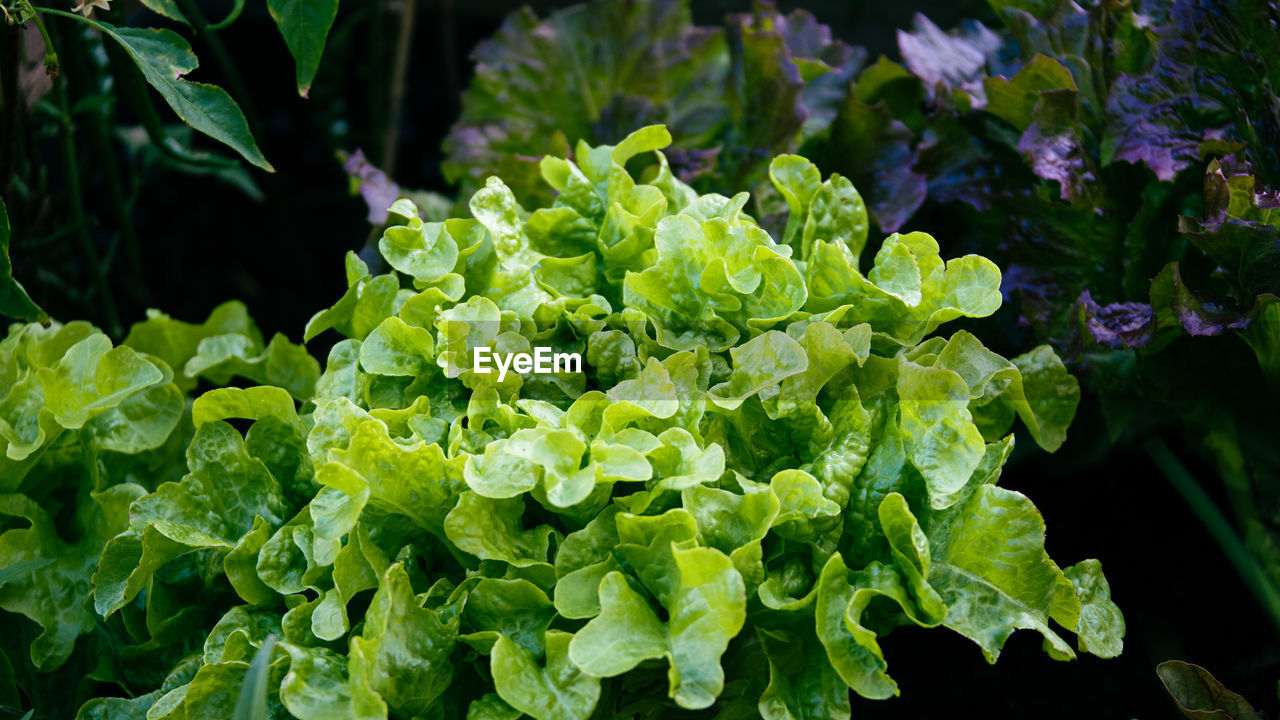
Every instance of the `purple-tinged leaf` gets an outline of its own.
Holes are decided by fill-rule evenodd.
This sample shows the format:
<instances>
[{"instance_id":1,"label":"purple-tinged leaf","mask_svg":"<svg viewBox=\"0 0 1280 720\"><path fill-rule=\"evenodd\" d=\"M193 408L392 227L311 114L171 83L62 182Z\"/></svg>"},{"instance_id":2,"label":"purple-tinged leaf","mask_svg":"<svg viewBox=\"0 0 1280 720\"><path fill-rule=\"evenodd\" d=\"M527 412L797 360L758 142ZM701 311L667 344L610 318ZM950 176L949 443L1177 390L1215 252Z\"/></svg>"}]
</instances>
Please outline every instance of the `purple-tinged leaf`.
<instances>
[{"instance_id":1,"label":"purple-tinged leaf","mask_svg":"<svg viewBox=\"0 0 1280 720\"><path fill-rule=\"evenodd\" d=\"M1124 347L1143 347L1150 342L1156 327L1156 318L1151 306L1145 303L1131 302L1114 303L1099 307L1087 290L1081 297L1080 302L1083 306L1085 326L1095 341L1109 348L1116 349Z\"/></svg>"},{"instance_id":2,"label":"purple-tinged leaf","mask_svg":"<svg viewBox=\"0 0 1280 720\"><path fill-rule=\"evenodd\" d=\"M957 31L946 33L924 15L918 13L913 17L911 33L900 29L897 36L899 50L907 67L922 81L931 93L940 84L953 88L961 88L973 95L975 108L985 105L985 96L982 81L983 71L1004 43L1001 37L974 19L965 21Z\"/></svg>"},{"instance_id":3,"label":"purple-tinged leaf","mask_svg":"<svg viewBox=\"0 0 1280 720\"><path fill-rule=\"evenodd\" d=\"M1170 309L1188 333L1194 336L1218 335L1228 329L1242 329L1248 327L1252 319L1252 313L1237 313L1217 303L1204 301L1184 285L1178 263L1172 262L1151 282L1151 304L1157 313Z\"/></svg>"}]
</instances>

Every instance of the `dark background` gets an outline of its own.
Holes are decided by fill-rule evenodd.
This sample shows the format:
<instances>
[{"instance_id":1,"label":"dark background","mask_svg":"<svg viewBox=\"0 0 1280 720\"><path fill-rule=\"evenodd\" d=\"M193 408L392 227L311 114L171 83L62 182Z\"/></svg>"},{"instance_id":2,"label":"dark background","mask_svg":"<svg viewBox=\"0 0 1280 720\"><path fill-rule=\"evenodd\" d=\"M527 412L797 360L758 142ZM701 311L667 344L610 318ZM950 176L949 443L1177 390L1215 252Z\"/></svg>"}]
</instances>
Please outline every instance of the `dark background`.
<instances>
[{"instance_id":1,"label":"dark background","mask_svg":"<svg viewBox=\"0 0 1280 720\"><path fill-rule=\"evenodd\" d=\"M292 62L263 3L250 3L241 19L220 34L241 70L249 97L236 98L256 120L255 135L277 174L251 171L264 196L258 201L224 182L172 172L146 174L135 191L134 215L143 255L143 287L114 287L124 325L142 319L146 306L157 307L183 320L198 321L224 299L243 299L267 336L279 330L297 342L309 315L337 300L344 288L342 255L365 244L370 232L361 198L351 196L336 151L363 148L375 160L383 153L389 127L398 137L392 175L405 187L451 192L439 172L440 144L459 111L459 96L471 73L470 48L496 30L504 15L522 4L505 0L418 0L402 111L393 122L387 116L391 42L398 24L388 21L384 2L344 0L311 99L302 100L294 92ZM1274 713L1280 653L1276 634L1198 520L1139 449L1121 447L1101 461L1087 455L1101 429L1100 413L1086 402L1072 430L1072 440L1053 457L1026 450L1006 472L1003 484L1029 494L1046 517L1049 553L1064 566L1088 557L1100 557L1128 626L1125 653L1116 660L1050 661L1034 632L1015 632L998 663L988 667L976 645L952 632L903 628L882 641L891 674L901 686L902 697L887 701L855 700L854 718L991 717L1173 718L1179 715L1155 675L1155 664L1173 657L1204 665L1227 686ZM945 29L967 16L992 21L979 2L895 2L813 0L779 3L783 11L804 6L844 41L867 48L869 62L882 53L896 58L896 28L909 27L914 13L923 12ZM57 199L51 213L15 219L14 273L56 319L100 318L92 300L76 300L40 279L42 262L82 263L84 259L30 243L58 220ZM749 11L750 2L694 1L695 21L716 25L727 11ZM201 40L192 43L205 65L190 78L228 86ZM164 24L140 6L125 6L129 24ZM90 213L107 218L90 176L85 199ZM231 3L210 0L200 3L209 18L223 17ZM39 141L34 151L52 156L58 148L52 136ZM570 3L533 2L539 14ZM49 187L60 188L57 169L50 169ZM95 239L105 246L107 230L95 226ZM1191 465L1198 478L1211 478L1211 470ZM1006 307L997 322L1017 310Z\"/></svg>"}]
</instances>

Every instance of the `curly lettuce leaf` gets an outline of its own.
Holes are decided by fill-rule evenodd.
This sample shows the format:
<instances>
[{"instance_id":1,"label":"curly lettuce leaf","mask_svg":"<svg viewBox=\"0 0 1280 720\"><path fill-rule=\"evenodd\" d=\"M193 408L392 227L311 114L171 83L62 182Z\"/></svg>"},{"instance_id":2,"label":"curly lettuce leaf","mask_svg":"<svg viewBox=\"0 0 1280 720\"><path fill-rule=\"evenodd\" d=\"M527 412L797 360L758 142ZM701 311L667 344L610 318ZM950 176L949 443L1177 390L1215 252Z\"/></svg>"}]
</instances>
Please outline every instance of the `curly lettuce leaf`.
<instances>
[{"instance_id":1,"label":"curly lettuce leaf","mask_svg":"<svg viewBox=\"0 0 1280 720\"><path fill-rule=\"evenodd\" d=\"M710 706L724 685L724 673L719 660L745 621L745 595L742 581L729 558L711 548L669 549L676 578L658 590L669 619L665 624L620 572L606 575L600 585L601 613L575 634L569 646L569 658L588 675L607 678L626 672L644 660L665 658L670 664L670 695L683 708L698 709Z\"/></svg>"}]
</instances>

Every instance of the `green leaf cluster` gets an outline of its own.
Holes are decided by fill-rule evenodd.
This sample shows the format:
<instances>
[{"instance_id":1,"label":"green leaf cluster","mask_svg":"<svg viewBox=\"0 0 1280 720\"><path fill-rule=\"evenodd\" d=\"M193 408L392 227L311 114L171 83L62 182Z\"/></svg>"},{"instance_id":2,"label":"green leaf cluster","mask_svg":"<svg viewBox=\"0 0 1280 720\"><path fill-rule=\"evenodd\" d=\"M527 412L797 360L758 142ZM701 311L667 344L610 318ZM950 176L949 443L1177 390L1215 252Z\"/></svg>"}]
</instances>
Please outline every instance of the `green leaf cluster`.
<instances>
[{"instance_id":1,"label":"green leaf cluster","mask_svg":"<svg viewBox=\"0 0 1280 720\"><path fill-rule=\"evenodd\" d=\"M945 627L972 640L991 663L1015 629L1035 630L1053 659L1120 653L1125 625L1096 559L1063 568L1046 554L1044 521L1028 497L997 485L1019 420L1043 449L1061 446L1079 399L1078 385L1048 346L1005 360L967 331L934 334L947 321L990 315L1000 305L1000 270L979 255L944 260L930 235L891 234L864 266L868 211L852 183L791 154L774 158L767 175L790 210L778 240L745 211L748 195L700 194L674 176L664 154L670 132L653 125L606 147L578 143L573 160L548 155L539 165L556 201L529 211L497 177L470 197L471 217L425 223L408 201L397 201L379 247L391 271L377 276L353 254L346 261L347 292L308 323L305 335L339 334L322 368L281 336L266 344L239 304L224 305L198 326L155 313L117 347L87 325L15 325L0 350L0 372L13 389L0 403L6 458L0 608L32 618L45 629L24 651L42 672L87 666L94 688L79 711L79 718L224 718L241 711L268 718L660 718L693 711L772 718L849 718L851 691L872 699L898 694L882 649L895 626ZM546 346L586 357L584 372L498 376L473 369L477 347L508 353ZM39 672L16 681L29 695Z\"/></svg>"}]
</instances>

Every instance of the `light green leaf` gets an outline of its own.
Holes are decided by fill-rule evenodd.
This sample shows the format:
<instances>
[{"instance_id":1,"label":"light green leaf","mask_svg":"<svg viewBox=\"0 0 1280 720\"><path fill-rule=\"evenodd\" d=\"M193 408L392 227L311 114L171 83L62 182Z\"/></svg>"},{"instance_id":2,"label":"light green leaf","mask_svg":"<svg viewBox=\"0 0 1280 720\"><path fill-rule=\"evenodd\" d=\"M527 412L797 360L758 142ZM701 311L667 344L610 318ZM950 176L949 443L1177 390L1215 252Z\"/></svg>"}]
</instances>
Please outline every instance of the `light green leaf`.
<instances>
[{"instance_id":1,"label":"light green leaf","mask_svg":"<svg viewBox=\"0 0 1280 720\"><path fill-rule=\"evenodd\" d=\"M362 340L384 320L394 314L396 297L399 289L399 281L393 273L369 277L366 266L363 273L352 272L353 261L360 262L353 251L348 256L348 289L333 306L312 316L304 330L303 341L307 342L327 329L335 329L344 336Z\"/></svg>"},{"instance_id":2,"label":"light green leaf","mask_svg":"<svg viewBox=\"0 0 1280 720\"><path fill-rule=\"evenodd\" d=\"M829 323L819 321L808 324L797 339L803 347L807 363L803 372L786 378L782 381L779 394L765 398L766 408L772 418L816 411L817 396L826 384L837 374L859 358L859 350L851 345L842 333ZM794 325L787 330L790 336L795 337Z\"/></svg>"},{"instance_id":3,"label":"light green leaf","mask_svg":"<svg viewBox=\"0 0 1280 720\"><path fill-rule=\"evenodd\" d=\"M117 406L129 396L147 387L162 382L166 374L163 370L132 349L124 346L112 348L110 340L103 334L94 334L70 347L55 366L37 368L37 374L43 389L46 406L60 426L68 428L80 428L93 416L106 409Z\"/></svg>"},{"instance_id":4,"label":"light green leaf","mask_svg":"<svg viewBox=\"0 0 1280 720\"><path fill-rule=\"evenodd\" d=\"M404 567L398 563L388 567L370 605L362 635L351 640L352 657L360 657L363 673L361 680L382 698L390 710L398 716L421 717L426 715L431 704L448 688L454 674L450 659L457 636L459 619L443 609L435 610L421 607L414 594Z\"/></svg>"},{"instance_id":5,"label":"light green leaf","mask_svg":"<svg viewBox=\"0 0 1280 720\"><path fill-rule=\"evenodd\" d=\"M218 388L204 393L194 401L192 408L192 419L194 426L198 429L207 423L232 418L258 420L269 417L277 419L302 434L305 429L297 414L293 400L285 389L269 386L257 386L246 388Z\"/></svg>"},{"instance_id":6,"label":"light green leaf","mask_svg":"<svg viewBox=\"0 0 1280 720\"><path fill-rule=\"evenodd\" d=\"M540 485L552 506L568 508L584 500L596 487L597 465L582 463L587 446L577 434L569 430L540 427L520 430L510 436L487 445L483 455L474 455L468 458L464 476L471 489L487 497L498 498L513 497Z\"/></svg>"},{"instance_id":7,"label":"light green leaf","mask_svg":"<svg viewBox=\"0 0 1280 720\"><path fill-rule=\"evenodd\" d=\"M239 376L263 385L272 385L284 388L300 402L310 398L320 374L318 363L303 346L292 344L283 334L276 334L264 350L252 337L239 334L208 336L200 341L196 355L190 358L182 368L183 374L191 378L203 377L218 385L228 385L233 376Z\"/></svg>"},{"instance_id":8,"label":"light green leaf","mask_svg":"<svg viewBox=\"0 0 1280 720\"><path fill-rule=\"evenodd\" d=\"M114 697L100 697L91 699L81 706L76 715L76 720L148 720L148 711L156 702L162 693L156 691L130 699Z\"/></svg>"},{"instance_id":9,"label":"light green leaf","mask_svg":"<svg viewBox=\"0 0 1280 720\"><path fill-rule=\"evenodd\" d=\"M881 526L890 548L894 563L919 608L916 614L924 624L935 625L942 621L947 611L947 607L937 592L928 582L931 558L928 540L902 494L894 492L887 495L880 503L878 514Z\"/></svg>"},{"instance_id":10,"label":"light green leaf","mask_svg":"<svg viewBox=\"0 0 1280 720\"><path fill-rule=\"evenodd\" d=\"M379 242L379 251L392 267L422 283L434 282L453 270L459 255L458 245L449 233L444 223L423 223L415 205L407 199L399 199L390 209L391 217L396 220L404 220L403 224L393 224L385 230ZM294 2L314 2L317 0L290 0Z\"/></svg>"},{"instance_id":11,"label":"light green leaf","mask_svg":"<svg viewBox=\"0 0 1280 720\"><path fill-rule=\"evenodd\" d=\"M643 597L630 587L625 576L614 571L605 577L600 588L601 613L575 634L569 648L570 660L587 674L597 677L611 677L625 672L645 660L666 657L669 663L670 696L683 708L702 709L712 705L724 686L724 673L719 660L745 621L745 590L742 579L727 556L711 548L680 548L671 546L675 574L670 583L672 587L657 591L669 598L663 603L670 619L664 625Z\"/></svg>"},{"instance_id":12,"label":"light green leaf","mask_svg":"<svg viewBox=\"0 0 1280 720\"><path fill-rule=\"evenodd\" d=\"M457 503L444 520L444 529L447 536L458 548L483 560L499 560L523 567L546 562L553 528L545 524L529 530L524 529L522 520L525 504L521 498L489 499L469 490L462 493Z\"/></svg>"},{"instance_id":13,"label":"light green leaf","mask_svg":"<svg viewBox=\"0 0 1280 720\"><path fill-rule=\"evenodd\" d=\"M610 553L619 543L616 525L616 515L622 509L616 505L609 505L582 529L568 534L558 548L555 559L555 567L558 577L554 592L554 602L557 612L567 618L579 619L593 617L600 612L598 593L601 580L610 572L621 568Z\"/></svg>"},{"instance_id":14,"label":"light green leaf","mask_svg":"<svg viewBox=\"0 0 1280 720\"><path fill-rule=\"evenodd\" d=\"M360 365L366 372L378 375L405 376L422 376L435 367L434 343L430 330L409 326L398 317L393 316L385 319L366 337L359 350Z\"/></svg>"},{"instance_id":15,"label":"light green leaf","mask_svg":"<svg viewBox=\"0 0 1280 720\"><path fill-rule=\"evenodd\" d=\"M281 643L291 660L288 672L281 682L280 699L286 709L299 720L386 720L386 706L378 695L348 680L347 659L325 648L310 648L288 643Z\"/></svg>"},{"instance_id":16,"label":"light green leaf","mask_svg":"<svg viewBox=\"0 0 1280 720\"><path fill-rule=\"evenodd\" d=\"M901 427L904 447L912 463L920 472L928 486L931 506L937 508L948 507L955 499L981 461L985 451L985 443L968 410L969 390L961 375L944 368L927 367L902 359L898 366L897 392L900 398Z\"/></svg>"},{"instance_id":17,"label":"light green leaf","mask_svg":"<svg viewBox=\"0 0 1280 720\"><path fill-rule=\"evenodd\" d=\"M422 442L398 443L390 437L386 424L376 419L358 420L346 446L328 450L327 462L316 467L317 482L337 492L322 492L312 504L318 536L335 541L351 528L366 503L383 511L405 516L425 530L438 533L445 527L447 514L464 486L461 476L462 457L447 458L439 444Z\"/></svg>"},{"instance_id":18,"label":"light green leaf","mask_svg":"<svg viewBox=\"0 0 1280 720\"><path fill-rule=\"evenodd\" d=\"M260 517L255 517L252 531L243 536L226 556L223 561L223 568L228 580L239 596L247 602L254 604L266 604L275 598L275 592L261 580L256 571L258 553L271 536L271 527Z\"/></svg>"},{"instance_id":19,"label":"light green leaf","mask_svg":"<svg viewBox=\"0 0 1280 720\"><path fill-rule=\"evenodd\" d=\"M783 197L790 211L786 230L784 236L784 242L794 247L799 234L805 226L811 201L822 183L820 171L811 161L796 155L779 155L772 160L769 167L769 177L773 185Z\"/></svg>"},{"instance_id":20,"label":"light green leaf","mask_svg":"<svg viewBox=\"0 0 1280 720\"><path fill-rule=\"evenodd\" d=\"M196 387L196 379L180 374L187 362L196 355L200 342L209 337L220 335L242 335L261 345L262 335L249 316L245 305L238 301L229 301L216 307L202 324L195 324L176 320L157 310L151 309L147 311L147 319L133 325L123 343L143 353L159 357L179 374L174 380L184 391L189 392Z\"/></svg>"},{"instance_id":21,"label":"light green leaf","mask_svg":"<svg viewBox=\"0 0 1280 720\"><path fill-rule=\"evenodd\" d=\"M1110 587L1102 572L1100 562L1091 558L1063 570L1066 576L1071 582L1080 601L1080 611L1078 624L1072 628L1078 637L1079 649L1099 657L1110 658L1118 656L1122 652L1125 624L1121 611L1110 598Z\"/></svg>"},{"instance_id":22,"label":"light green leaf","mask_svg":"<svg viewBox=\"0 0 1280 720\"><path fill-rule=\"evenodd\" d=\"M140 530L130 529L120 533L106 543L92 577L94 608L99 615L107 616L125 606L143 590L154 573L167 562L188 552L188 547L170 539L150 525Z\"/></svg>"},{"instance_id":23,"label":"light green leaf","mask_svg":"<svg viewBox=\"0 0 1280 720\"><path fill-rule=\"evenodd\" d=\"M693 515L697 523L700 543L717 549L729 556L750 589L764 580L761 543L778 515L780 506L778 497L770 486L741 481L742 494L699 485L682 490L683 507ZM810 481L817 487L817 482L810 477Z\"/></svg>"},{"instance_id":24,"label":"light green leaf","mask_svg":"<svg viewBox=\"0 0 1280 720\"><path fill-rule=\"evenodd\" d=\"M778 500L779 510L773 522L773 529L780 537L801 541L811 540L819 533L830 529L837 522L841 509L839 504L825 496L821 483L813 476L803 470L787 469L778 472L769 480L772 493Z\"/></svg>"},{"instance_id":25,"label":"light green leaf","mask_svg":"<svg viewBox=\"0 0 1280 720\"><path fill-rule=\"evenodd\" d=\"M1049 345L1042 345L1029 352L1015 357L1012 361L1022 375L1027 408L1035 423L1027 422L1027 415L1020 413L1040 447L1053 452L1065 441L1067 428L1074 417L1080 398L1080 390L1076 379L1070 375L1061 360Z\"/></svg>"},{"instance_id":26,"label":"light green leaf","mask_svg":"<svg viewBox=\"0 0 1280 720\"><path fill-rule=\"evenodd\" d=\"M590 715L600 694L600 680L583 672L571 662L568 656L572 635L561 631L547 631L545 640L546 652L545 666L540 666L534 654L505 635L500 635L493 649L490 666L495 680L495 688L502 699L514 708L538 720L586 720Z\"/></svg>"},{"instance_id":27,"label":"light green leaf","mask_svg":"<svg viewBox=\"0 0 1280 720\"><path fill-rule=\"evenodd\" d=\"M465 720L518 720L524 715L521 711L511 707L495 693L488 693L478 699L471 702Z\"/></svg>"},{"instance_id":28,"label":"light green leaf","mask_svg":"<svg viewBox=\"0 0 1280 720\"><path fill-rule=\"evenodd\" d=\"M801 257L806 259L812 254L816 241L820 239L831 243L840 242L847 248L852 258L858 258L866 242L868 230L868 218L866 206L861 196L848 179L833 173L812 197L804 223L801 239Z\"/></svg>"},{"instance_id":29,"label":"light green leaf","mask_svg":"<svg viewBox=\"0 0 1280 720\"><path fill-rule=\"evenodd\" d=\"M83 515L76 529L81 535L73 546L61 538L46 510L23 494L0 494L0 515L25 519L29 526L11 528L0 534L0 569L25 564L26 572L8 578L0 588L0 607L9 612L23 614L44 628L30 644L30 657L36 668L51 671L63 664L71 654L77 637L92 630L95 623L92 605L90 577L103 543L112 535L124 530L128 521L127 503L141 494L142 488L132 484L122 484L98 493L86 493L81 502Z\"/></svg>"},{"instance_id":30,"label":"light green leaf","mask_svg":"<svg viewBox=\"0 0 1280 720\"><path fill-rule=\"evenodd\" d=\"M123 453L134 454L158 448L167 441L181 419L184 408L184 396L175 383L157 383L128 396L118 406L101 413L87 422L84 427L85 436L99 449Z\"/></svg>"},{"instance_id":31,"label":"light green leaf","mask_svg":"<svg viewBox=\"0 0 1280 720\"><path fill-rule=\"evenodd\" d=\"M1017 413L1042 448L1053 452L1062 444L1079 400L1080 391L1077 383L1051 348L1045 345L1010 361L985 348L977 338L965 331L958 331L938 354L934 365L952 370L961 376L970 389L970 408L985 437L993 440L1008 432L1013 413Z\"/></svg>"},{"instance_id":32,"label":"light green leaf","mask_svg":"<svg viewBox=\"0 0 1280 720\"><path fill-rule=\"evenodd\" d=\"M479 581L467 596L466 617L471 626L477 630L471 643L485 650L491 649L493 642L503 638L518 645L536 657L542 655L545 649L543 636L555 616L555 611L545 592L528 580L486 578Z\"/></svg>"},{"instance_id":33,"label":"light green leaf","mask_svg":"<svg viewBox=\"0 0 1280 720\"><path fill-rule=\"evenodd\" d=\"M883 594L893 598L892 575L883 571L883 566L876 564L868 566L865 576L857 586L849 582L849 571L839 553L834 553L823 568L817 583L817 599L815 609L816 635L826 650L826 655L831 665L847 685L862 696L874 699L884 699L898 694L897 684L886 673L887 664L874 634L861 626L846 624L846 612L852 608L858 608L858 615L874 595ZM857 598L860 590L863 597Z\"/></svg>"},{"instance_id":34,"label":"light green leaf","mask_svg":"<svg viewBox=\"0 0 1280 720\"><path fill-rule=\"evenodd\" d=\"M258 526L259 517L273 527L284 524L286 508L280 485L260 460L249 455L240 434L223 421L206 422L197 431L186 456L190 472L179 482L163 482L155 492L135 500L129 511L134 528L113 538L103 551L103 558L94 577L95 603L100 614L108 614L128 603L146 584L154 572L168 560L199 548L233 549Z\"/></svg>"},{"instance_id":35,"label":"light green leaf","mask_svg":"<svg viewBox=\"0 0 1280 720\"><path fill-rule=\"evenodd\" d=\"M805 371L809 363L803 346L787 334L776 331L770 331L730 350L733 371L728 382L712 387L707 396L717 405L728 410L736 409L749 397L777 384L784 379Z\"/></svg>"},{"instance_id":36,"label":"light green leaf","mask_svg":"<svg viewBox=\"0 0 1280 720\"><path fill-rule=\"evenodd\" d=\"M206 665L251 660L256 654L257 650L266 645L267 641L279 632L279 616L273 612L253 612L242 605L230 609L221 617L209 632L204 642L202 660Z\"/></svg>"},{"instance_id":37,"label":"light green leaf","mask_svg":"<svg viewBox=\"0 0 1280 720\"><path fill-rule=\"evenodd\" d=\"M977 642L989 662L995 662L1006 639L1017 629L1025 628L1039 631L1055 657L1072 658L1075 652L1048 626L1050 612L1056 616L1062 611L1055 606L1055 597L1067 579L1044 551L1044 521L1030 501L1021 494L990 485L978 485L966 499L948 509L931 514L924 526L932 556L928 580L949 608L943 624ZM1080 613L1077 600L1075 612L1066 614L1075 618Z\"/></svg>"}]
</instances>

